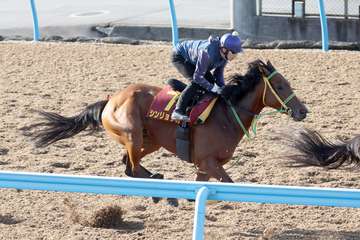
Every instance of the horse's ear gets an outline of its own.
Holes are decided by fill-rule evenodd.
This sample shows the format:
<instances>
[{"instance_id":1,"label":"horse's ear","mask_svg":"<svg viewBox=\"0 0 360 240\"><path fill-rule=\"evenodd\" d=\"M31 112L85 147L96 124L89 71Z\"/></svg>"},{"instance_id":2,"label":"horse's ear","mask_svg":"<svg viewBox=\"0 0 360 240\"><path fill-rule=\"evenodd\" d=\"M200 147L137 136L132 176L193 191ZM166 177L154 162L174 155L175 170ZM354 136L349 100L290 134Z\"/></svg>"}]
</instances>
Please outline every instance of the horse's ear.
<instances>
[{"instance_id":1,"label":"horse's ear","mask_svg":"<svg viewBox=\"0 0 360 240\"><path fill-rule=\"evenodd\" d=\"M271 60L267 60L267 69L271 72L275 71L276 69L275 68L270 61Z\"/></svg>"},{"instance_id":2,"label":"horse's ear","mask_svg":"<svg viewBox=\"0 0 360 240\"><path fill-rule=\"evenodd\" d=\"M249 63L248 63L251 68L254 67L258 67L258 68L263 65L264 65L263 61L261 59L257 59L253 61Z\"/></svg>"},{"instance_id":3,"label":"horse's ear","mask_svg":"<svg viewBox=\"0 0 360 240\"><path fill-rule=\"evenodd\" d=\"M265 67L266 66L263 60L261 59L257 59L258 65L261 66Z\"/></svg>"},{"instance_id":4,"label":"horse's ear","mask_svg":"<svg viewBox=\"0 0 360 240\"><path fill-rule=\"evenodd\" d=\"M271 62L269 61L271 60L267 60L267 61L266 65L272 69L273 68L274 68Z\"/></svg>"}]
</instances>

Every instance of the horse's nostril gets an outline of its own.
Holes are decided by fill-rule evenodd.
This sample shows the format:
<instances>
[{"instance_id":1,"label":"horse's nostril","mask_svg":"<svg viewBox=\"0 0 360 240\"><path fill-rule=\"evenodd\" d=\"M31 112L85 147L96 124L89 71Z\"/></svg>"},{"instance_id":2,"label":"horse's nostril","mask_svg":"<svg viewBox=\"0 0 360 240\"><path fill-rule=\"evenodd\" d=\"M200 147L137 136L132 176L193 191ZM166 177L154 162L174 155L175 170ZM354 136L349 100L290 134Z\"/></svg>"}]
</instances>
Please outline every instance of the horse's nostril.
<instances>
[{"instance_id":1,"label":"horse's nostril","mask_svg":"<svg viewBox=\"0 0 360 240\"><path fill-rule=\"evenodd\" d=\"M299 113L300 111L300 114L306 114L308 112L307 109L300 109Z\"/></svg>"}]
</instances>

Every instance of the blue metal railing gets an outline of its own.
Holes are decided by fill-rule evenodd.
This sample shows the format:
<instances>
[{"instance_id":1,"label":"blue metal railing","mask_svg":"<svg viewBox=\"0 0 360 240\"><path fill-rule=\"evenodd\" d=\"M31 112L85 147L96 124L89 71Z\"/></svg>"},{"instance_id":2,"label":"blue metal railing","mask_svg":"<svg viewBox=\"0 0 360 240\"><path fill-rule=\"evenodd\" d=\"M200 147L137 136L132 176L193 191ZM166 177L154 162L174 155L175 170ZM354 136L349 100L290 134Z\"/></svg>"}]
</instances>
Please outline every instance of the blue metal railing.
<instances>
[{"instance_id":1,"label":"blue metal railing","mask_svg":"<svg viewBox=\"0 0 360 240\"><path fill-rule=\"evenodd\" d=\"M329 47L329 41L327 24L327 20L325 10L324 1L322 0L318 0L319 9L322 32L322 47L323 51L328 51ZM179 40L178 39L178 30L176 13L175 9L174 0L169 0L169 8L171 17L172 33L172 42L173 46L175 46ZM38 19L35 2L35 0L30 0L31 9L33 18L33 26L34 38L33 36L34 41L39 41L40 39L40 32L39 28ZM237 0L233 0L231 1L235 1Z\"/></svg>"},{"instance_id":2,"label":"blue metal railing","mask_svg":"<svg viewBox=\"0 0 360 240\"><path fill-rule=\"evenodd\" d=\"M195 240L200 239L204 239L203 238L206 210L206 202L209 196L209 190L206 186L202 186L198 191L196 196L195 209L194 217L193 238Z\"/></svg>"},{"instance_id":3,"label":"blue metal railing","mask_svg":"<svg viewBox=\"0 0 360 240\"><path fill-rule=\"evenodd\" d=\"M165 198L169 197L176 198L196 199L196 205L194 217L194 225L193 240L203 239L203 235L205 216L206 200L213 200L283 204L309 205L322 206L349 207L360 208L360 190L355 189L321 188L249 184L231 183L200 182L186 181L174 181L166 180L123 178L67 175L35 173L0 171L0 188L7 188L39 190L103 194L122 195L127 195L161 197Z\"/></svg>"},{"instance_id":4,"label":"blue metal railing","mask_svg":"<svg viewBox=\"0 0 360 240\"><path fill-rule=\"evenodd\" d=\"M318 4L319 8L321 25L322 37L322 50L326 52L327 51L329 50L329 40L327 22L327 17L326 17L324 1L322 0L318 0Z\"/></svg>"},{"instance_id":5,"label":"blue metal railing","mask_svg":"<svg viewBox=\"0 0 360 240\"><path fill-rule=\"evenodd\" d=\"M40 34L38 20L37 12L36 7L35 0L30 0L30 4L33 18L33 40L35 41L39 41L40 39Z\"/></svg>"},{"instance_id":6,"label":"blue metal railing","mask_svg":"<svg viewBox=\"0 0 360 240\"><path fill-rule=\"evenodd\" d=\"M174 4L174 0L169 0L169 8L171 17L172 31L172 43L174 47L175 47L178 42L178 31L177 20L175 8Z\"/></svg>"},{"instance_id":7,"label":"blue metal railing","mask_svg":"<svg viewBox=\"0 0 360 240\"><path fill-rule=\"evenodd\" d=\"M178 40L178 30L176 14L174 2L174 0L169 0L169 8L171 17L172 35L172 43L174 47L177 44ZM33 20L33 40L35 41L39 41L40 39L40 33L38 20L36 4L35 5L35 0L30 0L30 4Z\"/></svg>"}]
</instances>

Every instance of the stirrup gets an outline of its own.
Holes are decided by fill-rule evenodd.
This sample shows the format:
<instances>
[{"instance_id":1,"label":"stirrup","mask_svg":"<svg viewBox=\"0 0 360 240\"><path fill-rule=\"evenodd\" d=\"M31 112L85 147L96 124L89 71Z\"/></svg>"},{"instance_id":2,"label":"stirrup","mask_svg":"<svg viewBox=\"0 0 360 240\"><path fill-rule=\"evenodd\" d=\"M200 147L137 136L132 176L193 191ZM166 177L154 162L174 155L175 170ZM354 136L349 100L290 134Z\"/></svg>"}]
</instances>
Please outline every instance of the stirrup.
<instances>
[{"instance_id":1,"label":"stirrup","mask_svg":"<svg viewBox=\"0 0 360 240\"><path fill-rule=\"evenodd\" d=\"M174 110L171 116L171 117L172 120L176 120L188 122L190 121L189 117L185 115L183 115L179 113Z\"/></svg>"}]
</instances>

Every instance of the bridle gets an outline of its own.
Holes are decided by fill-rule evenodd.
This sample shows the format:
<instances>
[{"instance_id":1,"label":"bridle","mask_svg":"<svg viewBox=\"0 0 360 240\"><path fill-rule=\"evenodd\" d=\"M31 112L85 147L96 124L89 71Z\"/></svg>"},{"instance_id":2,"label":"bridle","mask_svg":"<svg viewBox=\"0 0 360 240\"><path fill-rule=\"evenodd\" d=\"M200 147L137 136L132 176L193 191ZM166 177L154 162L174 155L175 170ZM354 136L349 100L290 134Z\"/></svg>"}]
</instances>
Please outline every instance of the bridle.
<instances>
[{"instance_id":1,"label":"bridle","mask_svg":"<svg viewBox=\"0 0 360 240\"><path fill-rule=\"evenodd\" d=\"M271 112L255 114L250 112L246 111L254 116L251 126L254 135L256 135L256 129L257 121L262 117L260 116L268 115L272 115L276 113L281 113L285 112L289 115L293 114L292 113L291 109L286 105L295 97L295 93L290 94L285 100L282 100L272 86L270 82L273 77L279 73L275 69L272 73L267 76L265 76L265 72L261 71L263 80L265 85L262 97L262 99L264 106L268 106L266 103L266 93L267 87L270 89L276 99L278 100L282 107L281 108ZM225 101L230 108L230 109L234 116L237 122L248 139L252 139L249 132L245 127L235 109L231 103L231 102L224 98ZM226 169L227 170L228 170L237 164L236 162Z\"/></svg>"},{"instance_id":2,"label":"bridle","mask_svg":"<svg viewBox=\"0 0 360 240\"><path fill-rule=\"evenodd\" d=\"M264 71L260 70L263 76L262 77L263 80L265 85L262 97L262 99L264 106L268 106L266 103L266 96L267 88L269 88L272 93L277 100L278 100L282 107L281 108L274 111L264 113L254 114L254 118L251 124L252 132L253 130L254 135L256 135L256 124L257 122L262 116L267 115L272 115L276 113L286 113L289 115L293 114L292 113L291 109L286 105L295 97L295 93L290 94L285 100L282 100L276 91L275 91L270 82L273 77L279 73L275 70L270 74L266 77ZM251 137L249 131L246 129L239 116L235 109L229 100L225 99L225 101L230 108L230 109L234 116L237 122L248 139L252 138Z\"/></svg>"},{"instance_id":3,"label":"bridle","mask_svg":"<svg viewBox=\"0 0 360 240\"><path fill-rule=\"evenodd\" d=\"M275 70L268 76L263 76L263 78L265 85L262 98L264 106L268 106L267 105L265 101L266 97L266 93L267 87L270 89L274 96L278 101L281 105L283 107L277 110L279 112L285 112L289 115L293 114L292 113L291 109L287 106L288 101L289 102L295 97L295 93L290 94L285 100L282 100L272 86L270 82L273 77L279 73Z\"/></svg>"}]
</instances>

